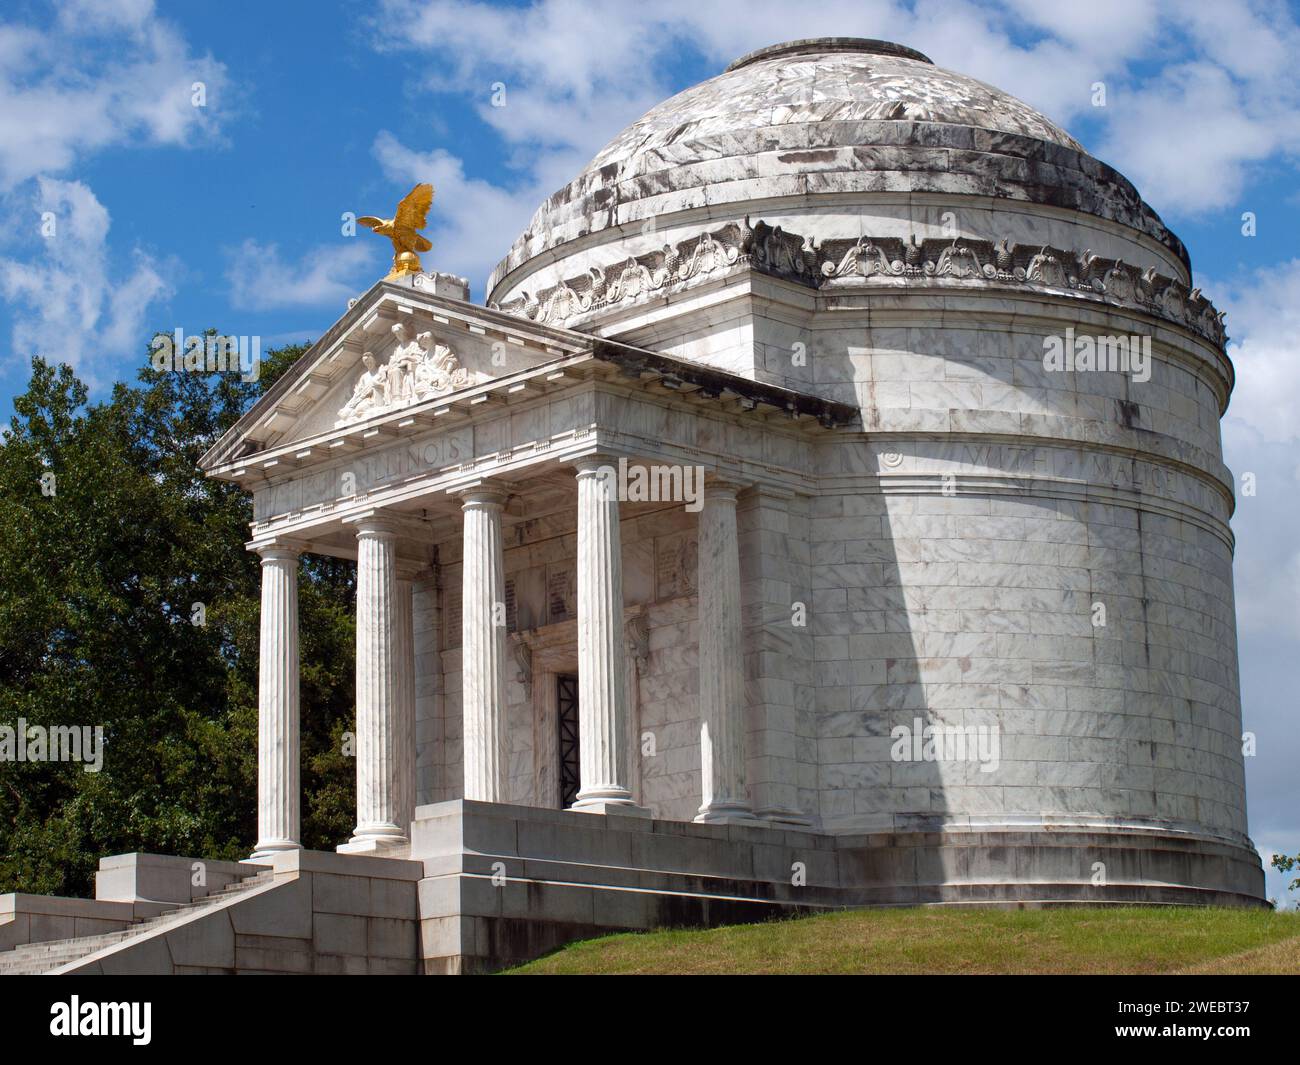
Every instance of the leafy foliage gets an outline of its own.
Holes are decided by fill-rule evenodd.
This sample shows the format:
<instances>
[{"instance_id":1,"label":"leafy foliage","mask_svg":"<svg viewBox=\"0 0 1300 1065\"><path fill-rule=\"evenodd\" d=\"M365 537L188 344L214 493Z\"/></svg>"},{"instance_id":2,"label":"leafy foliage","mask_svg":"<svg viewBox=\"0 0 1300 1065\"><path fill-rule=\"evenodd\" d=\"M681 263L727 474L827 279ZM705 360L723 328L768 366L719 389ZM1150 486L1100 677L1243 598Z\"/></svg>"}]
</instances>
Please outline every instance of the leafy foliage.
<instances>
[{"instance_id":1,"label":"leafy foliage","mask_svg":"<svg viewBox=\"0 0 1300 1065\"><path fill-rule=\"evenodd\" d=\"M1300 871L1300 854L1289 856L1281 854L1274 854L1271 859L1272 866L1282 872L1287 873L1294 871ZM1287 890L1291 891L1300 889L1300 876L1298 876L1287 885Z\"/></svg>"},{"instance_id":2,"label":"leafy foliage","mask_svg":"<svg viewBox=\"0 0 1300 1065\"><path fill-rule=\"evenodd\" d=\"M256 384L234 375L142 370L137 386L118 384L107 401L89 405L86 389L69 368L34 359L31 380L0 443L0 725L102 725L104 732L104 767L97 774L76 763L0 761L0 890L87 895L101 855L137 850L231 859L246 857L255 841L259 561L244 548L252 515L250 498L235 486L203 477L197 460L305 349L301 346L267 352ZM300 580L304 845L327 848L344 839L351 826L353 764L340 753L339 733L351 727L354 567L345 561L304 558ZM204 604L204 624L192 623L195 604Z\"/></svg>"}]
</instances>

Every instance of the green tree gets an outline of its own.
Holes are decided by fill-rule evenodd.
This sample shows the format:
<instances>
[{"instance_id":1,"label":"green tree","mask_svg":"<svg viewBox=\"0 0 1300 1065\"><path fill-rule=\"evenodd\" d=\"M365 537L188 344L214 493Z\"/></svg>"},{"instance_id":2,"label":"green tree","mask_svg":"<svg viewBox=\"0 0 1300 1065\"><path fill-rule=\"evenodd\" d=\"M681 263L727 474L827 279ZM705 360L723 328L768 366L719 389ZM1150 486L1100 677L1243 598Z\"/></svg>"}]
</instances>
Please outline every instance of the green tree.
<instances>
[{"instance_id":1,"label":"green tree","mask_svg":"<svg viewBox=\"0 0 1300 1065\"><path fill-rule=\"evenodd\" d=\"M306 348L299 346L268 352L256 384L231 375L142 370L137 385L118 384L107 401L93 404L70 369L37 360L0 446L0 725L99 725L104 729L104 764L97 774L74 763L0 761L0 891L88 894L100 856L137 849L220 859L246 857L255 839L257 658L260 585L258 558L246 551L252 502L238 487L204 478L197 459ZM305 558L300 579L304 844L328 849L346 837L351 826L353 763L342 755L339 734L351 727L354 566L336 559Z\"/></svg>"},{"instance_id":2,"label":"green tree","mask_svg":"<svg viewBox=\"0 0 1300 1065\"><path fill-rule=\"evenodd\" d=\"M1282 873L1289 873L1300 869L1300 854L1293 856L1288 856L1281 854L1274 854L1271 859L1271 864ZM1300 889L1300 876L1298 876L1287 885L1288 892Z\"/></svg>"}]
</instances>

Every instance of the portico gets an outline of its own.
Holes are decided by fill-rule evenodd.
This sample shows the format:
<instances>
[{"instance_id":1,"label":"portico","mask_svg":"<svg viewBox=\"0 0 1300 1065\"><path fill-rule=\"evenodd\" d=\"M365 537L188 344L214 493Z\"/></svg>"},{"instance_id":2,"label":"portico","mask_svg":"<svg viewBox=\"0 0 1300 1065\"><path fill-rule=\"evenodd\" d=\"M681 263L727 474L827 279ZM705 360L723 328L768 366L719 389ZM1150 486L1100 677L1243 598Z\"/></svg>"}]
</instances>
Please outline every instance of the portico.
<instances>
[{"instance_id":1,"label":"portico","mask_svg":"<svg viewBox=\"0 0 1300 1065\"><path fill-rule=\"evenodd\" d=\"M761 672L768 619L746 625L742 587L764 595L757 558L744 559L741 526L791 502L808 476L806 440L848 413L820 403L801 410L795 393L558 330L522 330L515 320L398 285L381 285L349 316L354 322L260 413L260 432L275 426L278 440L262 440L254 462L226 461L220 473L253 488L256 518L250 547L264 560L260 705L259 856L299 846L297 756L298 717L296 580L303 552L357 560L356 723L356 827L340 851L401 854L417 804L454 798L679 819L800 822L797 767L763 720L767 678L746 679L746 662ZM409 360L414 336L458 363L466 386L423 401L383 404L376 355L352 369L331 373L329 366L370 343L368 334L393 337L393 353ZM577 693L577 794L563 802L561 731L557 682ZM688 499L626 493L627 472L654 464L691 474L666 483L703 486ZM354 421L351 393L363 386L371 415ZM789 440L780 465L771 461L773 438ZM311 433L320 407L340 415Z\"/></svg>"}]
</instances>

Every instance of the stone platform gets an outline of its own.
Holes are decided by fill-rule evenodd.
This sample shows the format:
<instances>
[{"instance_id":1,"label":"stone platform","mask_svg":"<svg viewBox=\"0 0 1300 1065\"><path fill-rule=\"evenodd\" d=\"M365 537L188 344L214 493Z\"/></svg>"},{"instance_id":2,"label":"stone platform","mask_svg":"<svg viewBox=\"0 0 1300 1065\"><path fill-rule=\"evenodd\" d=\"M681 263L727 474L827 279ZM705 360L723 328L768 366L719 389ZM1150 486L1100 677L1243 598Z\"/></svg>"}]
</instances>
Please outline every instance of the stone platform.
<instances>
[{"instance_id":1,"label":"stone platform","mask_svg":"<svg viewBox=\"0 0 1300 1065\"><path fill-rule=\"evenodd\" d=\"M418 808L410 854L425 864L420 889L422 960L425 972L477 972L531 959L566 942L619 930L718 925L841 908L951 904L1014 907L1153 904L1262 907L1263 875L1256 852L1225 841L1139 830L981 830L829 835L760 823L713 825L456 801Z\"/></svg>"},{"instance_id":2,"label":"stone platform","mask_svg":"<svg viewBox=\"0 0 1300 1065\"><path fill-rule=\"evenodd\" d=\"M418 808L409 851L383 856L292 850L255 863L210 863L207 894L194 890L186 878L192 859L145 855L104 859L98 900L50 900L27 896L0 897L0 949L0 971L78 973L481 973L526 961L573 940L626 930L719 925L844 908L941 904L1013 907L1156 904L1262 907L1263 872L1255 852L1227 841L1154 830L1120 829L947 830L840 835L753 824L701 824L455 800ZM67 921L50 921L39 915L67 911Z\"/></svg>"}]
</instances>

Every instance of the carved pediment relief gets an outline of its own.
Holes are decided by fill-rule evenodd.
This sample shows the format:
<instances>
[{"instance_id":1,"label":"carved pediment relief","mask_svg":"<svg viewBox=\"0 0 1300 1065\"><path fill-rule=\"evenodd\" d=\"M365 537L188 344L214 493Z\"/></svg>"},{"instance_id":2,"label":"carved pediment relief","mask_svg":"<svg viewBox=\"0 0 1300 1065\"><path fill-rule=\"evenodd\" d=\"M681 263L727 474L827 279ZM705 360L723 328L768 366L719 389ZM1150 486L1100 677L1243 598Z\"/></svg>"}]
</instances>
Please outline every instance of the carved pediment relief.
<instances>
[{"instance_id":1,"label":"carved pediment relief","mask_svg":"<svg viewBox=\"0 0 1300 1065\"><path fill-rule=\"evenodd\" d=\"M472 384L472 376L446 344L435 341L431 332L416 333L408 323L400 322L391 327L396 343L386 360L381 364L370 350L363 353L361 368L347 400L339 410L336 424L345 425L443 395Z\"/></svg>"},{"instance_id":2,"label":"carved pediment relief","mask_svg":"<svg viewBox=\"0 0 1300 1065\"><path fill-rule=\"evenodd\" d=\"M524 371L585 348L585 343L568 343L519 325L498 312L484 312L463 302L431 295L429 307L420 306L416 288L410 296L374 291L356 305L293 365L204 458L213 466L332 434L356 433L348 447L378 445L393 429L366 431L366 423L391 417L401 423L407 407L435 407L496 378ZM279 474L329 457L328 447L277 461Z\"/></svg>"}]
</instances>

